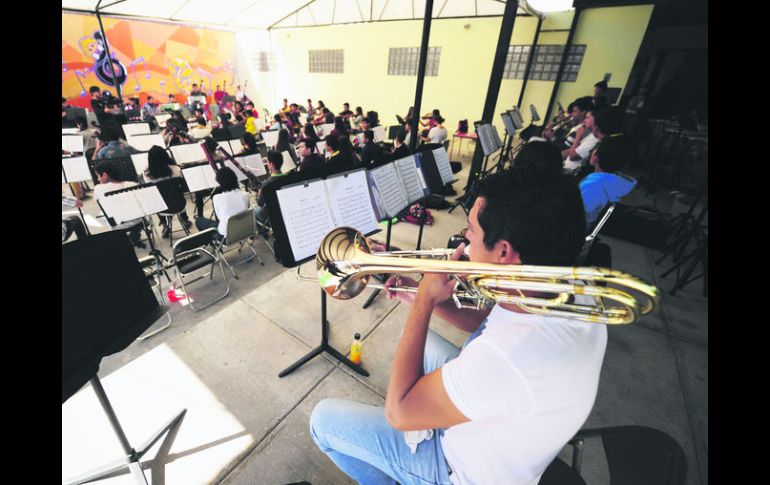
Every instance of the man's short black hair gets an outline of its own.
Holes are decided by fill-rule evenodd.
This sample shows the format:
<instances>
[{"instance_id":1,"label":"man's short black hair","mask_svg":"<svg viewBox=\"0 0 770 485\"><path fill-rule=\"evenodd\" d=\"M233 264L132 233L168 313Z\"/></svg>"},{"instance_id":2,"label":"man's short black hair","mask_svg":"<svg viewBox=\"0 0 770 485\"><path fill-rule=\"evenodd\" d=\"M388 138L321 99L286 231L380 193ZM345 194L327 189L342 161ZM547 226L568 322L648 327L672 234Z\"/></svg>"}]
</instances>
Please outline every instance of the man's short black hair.
<instances>
[{"instance_id":1,"label":"man's short black hair","mask_svg":"<svg viewBox=\"0 0 770 485\"><path fill-rule=\"evenodd\" d=\"M523 264L565 266L573 265L584 241L586 226L583 202L575 179L565 175L546 181L538 180L536 176L514 169L487 176L479 185L479 196L484 198L484 204L479 212L479 222L484 233L484 243L489 250L500 240L507 240L519 254Z\"/></svg>"},{"instance_id":2,"label":"man's short black hair","mask_svg":"<svg viewBox=\"0 0 770 485\"><path fill-rule=\"evenodd\" d=\"M608 135L600 141L597 148L598 166L604 172L613 173L621 169L629 163L630 163L635 155L635 146L628 136L621 134Z\"/></svg>"},{"instance_id":3,"label":"man's short black hair","mask_svg":"<svg viewBox=\"0 0 770 485\"><path fill-rule=\"evenodd\" d=\"M562 172L563 161L559 150L554 144L543 141L533 141L525 144L521 149L516 157L513 161L513 167L518 170L526 173L531 176L546 179L557 178L561 176Z\"/></svg>"},{"instance_id":4,"label":"man's short black hair","mask_svg":"<svg viewBox=\"0 0 770 485\"><path fill-rule=\"evenodd\" d=\"M238 180L236 175L234 171L228 167L223 167L218 170L216 174L216 181L224 192L235 190L238 188Z\"/></svg>"},{"instance_id":5,"label":"man's short black hair","mask_svg":"<svg viewBox=\"0 0 770 485\"><path fill-rule=\"evenodd\" d=\"M373 130L367 129L368 130L364 130L363 133L365 138L370 141L374 141L374 137Z\"/></svg>"},{"instance_id":6,"label":"man's short black hair","mask_svg":"<svg viewBox=\"0 0 770 485\"><path fill-rule=\"evenodd\" d=\"M619 133L623 130L623 121L624 113L622 109L616 106L599 109L595 109L593 112L595 126L605 135L609 135Z\"/></svg>"},{"instance_id":7,"label":"man's short black hair","mask_svg":"<svg viewBox=\"0 0 770 485\"><path fill-rule=\"evenodd\" d=\"M307 147L307 148L311 150L311 152L315 152L317 146L315 140L314 140L310 138L304 138L299 142L303 144Z\"/></svg>"},{"instance_id":8,"label":"man's short black hair","mask_svg":"<svg viewBox=\"0 0 770 485\"><path fill-rule=\"evenodd\" d=\"M605 81L603 80L598 82L593 86L600 89L605 92L606 92L608 88L608 83Z\"/></svg>"},{"instance_id":9,"label":"man's short black hair","mask_svg":"<svg viewBox=\"0 0 770 485\"><path fill-rule=\"evenodd\" d=\"M122 181L119 176L119 172L116 166L113 162L107 160L99 162L94 169L97 174L101 174L106 173L112 181L118 182Z\"/></svg>"},{"instance_id":10,"label":"man's short black hair","mask_svg":"<svg viewBox=\"0 0 770 485\"><path fill-rule=\"evenodd\" d=\"M89 88L89 94L93 94L93 93L101 91L101 89L97 86L94 85Z\"/></svg>"},{"instance_id":11,"label":"man's short black hair","mask_svg":"<svg viewBox=\"0 0 770 485\"><path fill-rule=\"evenodd\" d=\"M116 124L112 122L107 122L109 123L105 123L101 130L99 138L102 142L108 143L112 141L116 141L120 139L122 135L120 127Z\"/></svg>"},{"instance_id":12,"label":"man's short black hair","mask_svg":"<svg viewBox=\"0 0 770 485\"><path fill-rule=\"evenodd\" d=\"M330 148L331 148L331 152L338 151L340 147L339 141L337 137L330 136L325 139L326 143L326 146Z\"/></svg>"},{"instance_id":13,"label":"man's short black hair","mask_svg":"<svg viewBox=\"0 0 770 485\"><path fill-rule=\"evenodd\" d=\"M582 111L586 111L593 108L593 98L589 96L585 96L587 97L582 97L577 99L572 103L573 107L578 107Z\"/></svg>"},{"instance_id":14,"label":"man's short black hair","mask_svg":"<svg viewBox=\"0 0 770 485\"><path fill-rule=\"evenodd\" d=\"M268 161L273 164L276 170L280 171L282 167L283 163L283 158L282 153L274 150L269 150L267 154Z\"/></svg>"}]
</instances>

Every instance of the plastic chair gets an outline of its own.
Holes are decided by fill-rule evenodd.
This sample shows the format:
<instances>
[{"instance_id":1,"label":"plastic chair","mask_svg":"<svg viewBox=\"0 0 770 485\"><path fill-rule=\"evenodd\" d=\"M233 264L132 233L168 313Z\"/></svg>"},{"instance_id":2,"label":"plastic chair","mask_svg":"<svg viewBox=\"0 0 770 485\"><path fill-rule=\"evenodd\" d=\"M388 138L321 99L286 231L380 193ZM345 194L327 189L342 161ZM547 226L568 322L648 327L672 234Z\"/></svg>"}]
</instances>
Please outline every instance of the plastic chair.
<instances>
[{"instance_id":1,"label":"plastic chair","mask_svg":"<svg viewBox=\"0 0 770 485\"><path fill-rule=\"evenodd\" d=\"M191 301L190 305L194 310L199 311L226 297L229 293L230 288L224 268L216 239L218 235L216 228L211 228L183 238L173 245L173 255L172 264L185 294L189 296L185 282L185 277L200 269L210 265L210 272L195 278L189 283L208 276L213 280L214 268L218 264L226 287L226 292L203 306L196 307Z\"/></svg>"},{"instance_id":2,"label":"plastic chair","mask_svg":"<svg viewBox=\"0 0 770 485\"><path fill-rule=\"evenodd\" d=\"M262 266L264 263L252 245L251 241L256 240L258 236L257 229L257 223L253 207L250 207L245 210L235 214L230 217L227 222L227 236L219 241L219 250L225 264L236 279L239 279L232 266L225 256L224 246L238 244L238 252L240 252L244 245L248 246L251 250L253 254L234 265L251 262L255 256Z\"/></svg>"},{"instance_id":3,"label":"plastic chair","mask_svg":"<svg viewBox=\"0 0 770 485\"><path fill-rule=\"evenodd\" d=\"M568 444L573 446L572 473L579 476L582 463L583 448L586 440L596 438L601 439L606 457L610 476L609 485L682 485L686 482L687 464L686 456L681 446L667 434L649 427L632 425L615 427L580 430ZM559 468L558 472L565 472L558 457L547 469L540 481L540 485L554 485L568 482L554 480L552 468Z\"/></svg>"}]
</instances>

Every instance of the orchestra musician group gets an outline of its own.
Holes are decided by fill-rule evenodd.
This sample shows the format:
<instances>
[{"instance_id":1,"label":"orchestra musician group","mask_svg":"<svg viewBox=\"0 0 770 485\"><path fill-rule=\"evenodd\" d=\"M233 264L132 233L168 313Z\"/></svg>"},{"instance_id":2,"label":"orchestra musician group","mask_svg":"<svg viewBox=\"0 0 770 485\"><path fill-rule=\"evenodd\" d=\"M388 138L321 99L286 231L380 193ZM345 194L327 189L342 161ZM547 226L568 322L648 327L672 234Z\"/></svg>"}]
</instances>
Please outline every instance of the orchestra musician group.
<instances>
[{"instance_id":1,"label":"orchestra musician group","mask_svg":"<svg viewBox=\"0 0 770 485\"><path fill-rule=\"evenodd\" d=\"M427 273L418 281L395 275L386 280L386 296L408 305L409 313L394 355L384 408L340 399L325 399L314 408L310 421L310 435L317 445L343 472L360 483L436 483L440 484L503 483L535 484L568 440L583 426L594 404L607 341L606 326L554 315L532 314L523 304L501 303L482 309L457 308L450 299L457 281L445 274ZM621 112L606 102L606 84L597 83L595 95L578 98L548 124L526 130L521 139L526 143L507 169L482 178L467 219L466 239L449 259L457 261L465 254L470 262L506 265L573 266L587 234L603 209L631 191L636 181L619 172L633 157L633 144L623 132ZM264 225L269 225L263 192L248 193L240 189L234 172L222 162L236 159L216 145L230 138L229 127L243 125L241 154L252 154L267 131L279 131L282 142L265 153L269 175L251 180L246 189L263 187L283 176L284 151L288 151L298 170L371 167L408 155L409 130L402 131L392 150L384 150L374 139L373 131L380 123L378 113L345 103L336 115L321 100L302 105L283 99L283 105L263 128L257 127L258 112L239 86L235 101L228 100L227 86L217 86L214 100L221 110L213 121L204 107L188 119L177 109L162 131L169 146L204 141L206 157L217 173L218 188L212 198L217 220L204 218L200 199L195 224L199 231L213 226L224 237L228 217L256 203L255 218ZM136 151L120 136L120 107L91 87L92 103L101 127L93 158L98 161ZM416 134L424 143L443 143L448 135L438 108L419 118L425 131ZM428 328L433 314L470 335L460 349ZM98 167L100 193L116 184L123 185L108 162ZM154 161L146 180L179 175L179 168L157 167ZM140 113L148 121L159 113L153 98L149 96ZM416 294L392 289L403 283L419 287ZM402 123L409 127L416 113L410 108ZM548 297L540 292L518 290L530 297ZM335 127L329 133L317 134L320 125ZM173 159L151 152L152 156L173 165ZM206 96L195 84L191 95ZM324 152L316 147L324 140ZM130 235L138 243L138 231Z\"/></svg>"}]
</instances>

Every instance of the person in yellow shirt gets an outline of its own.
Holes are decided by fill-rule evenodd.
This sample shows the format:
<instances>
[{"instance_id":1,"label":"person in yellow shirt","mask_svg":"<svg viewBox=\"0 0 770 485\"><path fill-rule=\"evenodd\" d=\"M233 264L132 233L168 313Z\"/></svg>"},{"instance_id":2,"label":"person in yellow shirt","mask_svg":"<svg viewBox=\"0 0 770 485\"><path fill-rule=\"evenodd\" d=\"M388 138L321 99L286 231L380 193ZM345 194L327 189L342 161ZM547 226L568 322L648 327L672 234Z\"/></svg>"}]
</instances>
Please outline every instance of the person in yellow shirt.
<instances>
[{"instance_id":1,"label":"person in yellow shirt","mask_svg":"<svg viewBox=\"0 0 770 485\"><path fill-rule=\"evenodd\" d=\"M256 124L256 120L253 116L253 113L249 110L244 110L243 115L245 118L244 125L245 131L253 135L257 135L258 129Z\"/></svg>"}]
</instances>

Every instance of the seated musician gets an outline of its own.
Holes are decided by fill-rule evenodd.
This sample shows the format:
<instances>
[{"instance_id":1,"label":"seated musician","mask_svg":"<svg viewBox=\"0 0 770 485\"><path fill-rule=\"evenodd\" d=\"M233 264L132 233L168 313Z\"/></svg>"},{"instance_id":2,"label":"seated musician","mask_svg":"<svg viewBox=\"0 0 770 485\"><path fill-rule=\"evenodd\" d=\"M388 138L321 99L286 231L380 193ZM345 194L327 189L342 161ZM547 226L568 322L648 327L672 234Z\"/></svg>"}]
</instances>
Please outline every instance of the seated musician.
<instances>
[{"instance_id":1,"label":"seated musician","mask_svg":"<svg viewBox=\"0 0 770 485\"><path fill-rule=\"evenodd\" d=\"M258 194L256 201L255 215L257 220L262 224L266 225L268 221L268 213L265 207L264 188L278 178L286 175L280 172L283 164L283 157L279 151L269 150L267 156L268 164L268 168L270 172L270 177L262 183L262 186Z\"/></svg>"},{"instance_id":2,"label":"seated musician","mask_svg":"<svg viewBox=\"0 0 770 485\"><path fill-rule=\"evenodd\" d=\"M94 169L99 182L93 189L94 198L97 200L104 198L106 193L126 188L132 187L137 185L134 181L122 180L119 172L116 166L110 161L101 161ZM133 227L128 231L129 239L135 247L142 249L147 247L141 240L141 225L137 224L133 224ZM139 223L141 219L131 221L127 221L126 224Z\"/></svg>"},{"instance_id":3,"label":"seated musician","mask_svg":"<svg viewBox=\"0 0 770 485\"><path fill-rule=\"evenodd\" d=\"M361 162L365 168L372 168L372 166L381 164L383 161L383 155L382 148L378 144L374 142L374 135L372 130L367 130L363 132L364 144L361 153Z\"/></svg>"},{"instance_id":4,"label":"seated musician","mask_svg":"<svg viewBox=\"0 0 770 485\"><path fill-rule=\"evenodd\" d=\"M440 114L431 119L434 119L435 124L428 132L426 136L421 137L422 140L427 143L433 143L442 144L447 140L448 133L445 127L443 126L444 118Z\"/></svg>"},{"instance_id":5,"label":"seated musician","mask_svg":"<svg viewBox=\"0 0 770 485\"><path fill-rule=\"evenodd\" d=\"M248 208L249 204L248 195L239 188L237 176L233 170L228 167L222 167L216 173L216 180L219 185L218 192L212 197L213 207L219 221L197 216L194 223L200 232L211 227L217 228L219 234L223 236L227 236L227 224L230 217Z\"/></svg>"},{"instance_id":6,"label":"seated musician","mask_svg":"<svg viewBox=\"0 0 770 485\"><path fill-rule=\"evenodd\" d=\"M594 404L607 340L606 326L549 315L531 314L515 304L501 303L488 310L457 309L449 299L456 284L448 275L426 274L420 282L417 294L388 292L409 306L409 315L396 349L384 407L335 399L324 399L315 408L310 419L310 434L317 444L341 470L359 483L421 483L536 484L549 464L586 421ZM572 265L583 243L585 223L580 195L574 181L564 177L544 182L510 170L489 176L480 183L478 196L469 215L467 234L471 262L511 265ZM461 350L428 328L432 313L471 334ZM457 260L465 248L462 244L451 258ZM394 285L391 277L385 287Z\"/></svg>"},{"instance_id":7,"label":"seated musician","mask_svg":"<svg viewBox=\"0 0 770 485\"><path fill-rule=\"evenodd\" d=\"M302 139L298 145L298 151L301 158L299 165L299 171L302 171L313 168L323 167L325 163L324 157L316 152L317 148L315 141L311 139Z\"/></svg>"},{"instance_id":8,"label":"seated musician","mask_svg":"<svg viewBox=\"0 0 770 485\"><path fill-rule=\"evenodd\" d=\"M240 138L241 146L241 151L236 155L242 156L258 154L257 142L255 136L248 132L244 132Z\"/></svg>"},{"instance_id":9,"label":"seated musician","mask_svg":"<svg viewBox=\"0 0 770 485\"><path fill-rule=\"evenodd\" d=\"M616 133L605 137L591 156L590 163L595 171L583 179L579 185L584 204L587 227L591 229L607 205L617 202L623 197L630 193L636 184L636 180L618 172L630 161L634 154L633 145L625 134Z\"/></svg>"},{"instance_id":10,"label":"seated musician","mask_svg":"<svg viewBox=\"0 0 770 485\"><path fill-rule=\"evenodd\" d=\"M393 149L389 156L389 160L397 160L405 157L410 154L408 145L405 142L407 134L407 130L403 130L399 132L394 141Z\"/></svg>"},{"instance_id":11,"label":"seated musician","mask_svg":"<svg viewBox=\"0 0 770 485\"><path fill-rule=\"evenodd\" d=\"M174 177L182 177L181 169L169 155L166 150L158 146L152 146L148 153L148 168L143 172L142 177L146 183L152 182L156 182ZM172 216L158 216L162 230L162 238L169 238L170 232L170 226L169 221ZM185 227L189 229L192 225L186 210L180 214L180 218Z\"/></svg>"},{"instance_id":12,"label":"seated musician","mask_svg":"<svg viewBox=\"0 0 770 485\"><path fill-rule=\"evenodd\" d=\"M349 124L348 121L350 117L354 114L350 109L350 105L346 102L347 103L343 103L343 111L340 112L339 115L343 120L344 122Z\"/></svg>"},{"instance_id":13,"label":"seated musician","mask_svg":"<svg viewBox=\"0 0 770 485\"><path fill-rule=\"evenodd\" d=\"M582 126L576 134L575 142L571 148L562 151L562 156L565 157L564 162L564 169L573 170L579 167L585 159L590 156L590 152L594 149L599 140L594 133L595 129L594 118L594 108L590 108L585 111Z\"/></svg>"},{"instance_id":14,"label":"seated musician","mask_svg":"<svg viewBox=\"0 0 770 485\"><path fill-rule=\"evenodd\" d=\"M131 146L121 138L121 130L119 126L113 122L107 122L102 127L101 133L98 138L93 158L93 160L98 160L127 157L135 153L139 153L139 150Z\"/></svg>"},{"instance_id":15,"label":"seated musician","mask_svg":"<svg viewBox=\"0 0 770 485\"><path fill-rule=\"evenodd\" d=\"M585 129L590 129L591 133L587 135L580 135L580 142L578 147L574 150L575 154L564 161L564 167L580 179L591 171L589 163L591 152L606 136L622 132L623 122L623 112L621 108L617 107L609 107L602 109L592 108L586 111L583 124Z\"/></svg>"}]
</instances>

